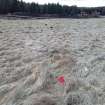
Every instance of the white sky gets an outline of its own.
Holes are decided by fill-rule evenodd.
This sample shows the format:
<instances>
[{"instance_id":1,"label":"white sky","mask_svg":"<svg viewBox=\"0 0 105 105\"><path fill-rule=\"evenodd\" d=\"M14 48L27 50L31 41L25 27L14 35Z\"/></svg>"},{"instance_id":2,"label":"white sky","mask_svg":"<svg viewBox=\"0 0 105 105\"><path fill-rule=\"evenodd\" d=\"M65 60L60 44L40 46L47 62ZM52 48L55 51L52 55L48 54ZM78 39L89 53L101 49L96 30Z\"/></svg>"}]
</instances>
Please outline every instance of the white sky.
<instances>
[{"instance_id":1,"label":"white sky","mask_svg":"<svg viewBox=\"0 0 105 105\"><path fill-rule=\"evenodd\" d=\"M73 5L76 5L82 7L80 6L85 7L83 6L88 7L94 7L101 6L105 6L105 0L24 0L22 1L31 2L35 2L40 4L51 3L57 3L58 2L63 5L71 5L69 6Z\"/></svg>"}]
</instances>

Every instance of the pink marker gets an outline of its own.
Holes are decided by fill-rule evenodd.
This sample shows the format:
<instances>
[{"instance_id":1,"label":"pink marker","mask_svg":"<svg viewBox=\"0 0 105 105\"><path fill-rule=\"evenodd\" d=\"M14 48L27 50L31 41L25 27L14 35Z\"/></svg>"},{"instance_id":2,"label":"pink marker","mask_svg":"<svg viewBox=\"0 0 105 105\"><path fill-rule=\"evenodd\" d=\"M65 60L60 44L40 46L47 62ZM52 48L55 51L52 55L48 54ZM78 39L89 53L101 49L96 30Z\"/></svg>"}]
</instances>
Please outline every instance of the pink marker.
<instances>
[{"instance_id":1,"label":"pink marker","mask_svg":"<svg viewBox=\"0 0 105 105\"><path fill-rule=\"evenodd\" d=\"M62 85L64 85L65 81L64 76L59 76L57 79L58 82Z\"/></svg>"}]
</instances>

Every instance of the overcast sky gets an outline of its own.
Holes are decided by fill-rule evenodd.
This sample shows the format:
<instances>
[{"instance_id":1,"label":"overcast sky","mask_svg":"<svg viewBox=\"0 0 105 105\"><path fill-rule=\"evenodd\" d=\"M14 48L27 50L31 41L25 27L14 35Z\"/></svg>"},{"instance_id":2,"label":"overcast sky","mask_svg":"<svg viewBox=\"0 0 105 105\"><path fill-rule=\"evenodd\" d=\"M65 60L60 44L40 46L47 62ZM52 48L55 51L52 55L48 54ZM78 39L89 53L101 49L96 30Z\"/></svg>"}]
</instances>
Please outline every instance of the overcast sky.
<instances>
[{"instance_id":1,"label":"overcast sky","mask_svg":"<svg viewBox=\"0 0 105 105\"><path fill-rule=\"evenodd\" d=\"M23 1L30 2L36 2L41 4L48 3L55 3L59 2L60 4L67 5L76 5L82 7L80 6L85 7L83 6L88 7L94 7L101 6L105 6L105 0L25 0Z\"/></svg>"}]
</instances>

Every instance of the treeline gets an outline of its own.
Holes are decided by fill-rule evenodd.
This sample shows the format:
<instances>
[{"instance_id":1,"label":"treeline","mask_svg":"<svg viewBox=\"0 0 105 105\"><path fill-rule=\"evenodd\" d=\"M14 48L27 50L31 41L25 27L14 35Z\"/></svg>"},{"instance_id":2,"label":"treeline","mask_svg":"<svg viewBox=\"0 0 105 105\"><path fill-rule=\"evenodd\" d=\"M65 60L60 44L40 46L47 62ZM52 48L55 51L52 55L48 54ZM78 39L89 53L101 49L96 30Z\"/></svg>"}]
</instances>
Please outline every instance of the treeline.
<instances>
[{"instance_id":1,"label":"treeline","mask_svg":"<svg viewBox=\"0 0 105 105\"><path fill-rule=\"evenodd\" d=\"M61 16L73 17L82 16L97 15L105 15L105 7L101 7L89 8L82 7L72 6L65 6L65 5L63 6L58 3L57 4L51 3L53 4L46 4L42 5L35 3L27 3L21 0L22 1L16 0L0 0L0 14L9 14L7 13L22 15L28 15L39 16L46 15Z\"/></svg>"}]
</instances>

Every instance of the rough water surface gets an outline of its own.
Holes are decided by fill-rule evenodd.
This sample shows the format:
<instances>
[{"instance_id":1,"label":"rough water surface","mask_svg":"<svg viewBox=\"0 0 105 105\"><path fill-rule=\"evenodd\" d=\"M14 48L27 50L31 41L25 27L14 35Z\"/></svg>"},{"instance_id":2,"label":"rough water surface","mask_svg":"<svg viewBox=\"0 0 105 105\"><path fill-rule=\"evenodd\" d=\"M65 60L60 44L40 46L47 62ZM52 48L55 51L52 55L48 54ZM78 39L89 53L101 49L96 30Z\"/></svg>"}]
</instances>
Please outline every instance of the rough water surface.
<instances>
[{"instance_id":1,"label":"rough water surface","mask_svg":"<svg viewBox=\"0 0 105 105\"><path fill-rule=\"evenodd\" d=\"M105 19L104 18L100 19L52 19L20 20L8 20L0 19L0 105L105 105Z\"/></svg>"}]
</instances>

